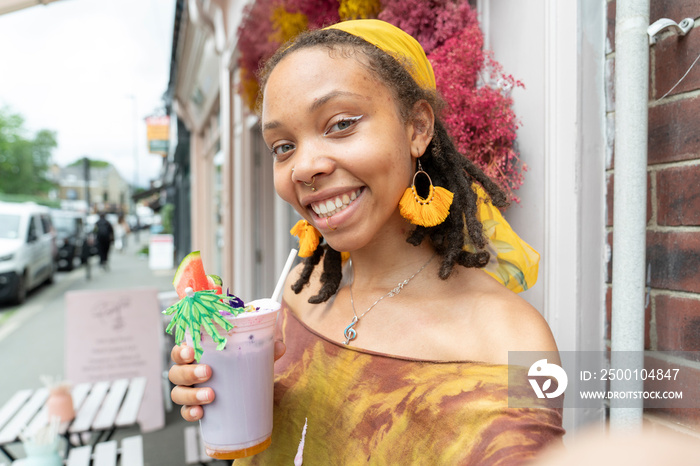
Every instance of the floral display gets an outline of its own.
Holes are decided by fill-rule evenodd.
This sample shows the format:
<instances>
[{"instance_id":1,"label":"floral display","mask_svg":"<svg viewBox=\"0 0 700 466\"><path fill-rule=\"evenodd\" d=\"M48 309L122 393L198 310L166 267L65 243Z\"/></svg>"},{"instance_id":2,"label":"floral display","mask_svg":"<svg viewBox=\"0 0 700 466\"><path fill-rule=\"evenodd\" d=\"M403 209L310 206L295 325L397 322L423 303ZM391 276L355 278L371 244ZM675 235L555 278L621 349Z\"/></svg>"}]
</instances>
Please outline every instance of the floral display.
<instances>
[{"instance_id":1,"label":"floral display","mask_svg":"<svg viewBox=\"0 0 700 466\"><path fill-rule=\"evenodd\" d=\"M279 46L304 30L323 27L343 20L367 18L377 18L395 25L414 37L423 47L434 69L438 89L447 104L444 121L459 151L477 164L505 190L513 201L520 202L514 192L523 184L523 173L527 168L520 160L515 145L519 122L512 109L511 90L524 85L503 72L502 68L483 47L483 35L479 27L477 14L465 0L258 0L246 7L245 17L238 31L240 56L241 84L238 90L250 108L254 108L259 89L255 74L260 63L270 57Z\"/></svg>"},{"instance_id":2,"label":"floral display","mask_svg":"<svg viewBox=\"0 0 700 466\"><path fill-rule=\"evenodd\" d=\"M280 45L279 38L281 34L273 29L273 13L275 0L257 0L256 2L248 4L244 11L245 18L238 31L238 47L240 54L238 62L240 69L240 76L241 82L238 91L249 107L254 108L258 91L258 84L255 74L261 61L271 56Z\"/></svg>"},{"instance_id":3,"label":"floral display","mask_svg":"<svg viewBox=\"0 0 700 466\"><path fill-rule=\"evenodd\" d=\"M339 13L339 4L338 0L278 0L277 4L281 5L289 11L301 13L308 18L308 24L310 29L317 29L337 22L341 20Z\"/></svg>"},{"instance_id":4,"label":"floral display","mask_svg":"<svg viewBox=\"0 0 700 466\"><path fill-rule=\"evenodd\" d=\"M375 18L381 10L381 4L379 0L341 0L338 12L340 17L343 21L348 20L352 20L366 18Z\"/></svg>"},{"instance_id":5,"label":"floral display","mask_svg":"<svg viewBox=\"0 0 700 466\"><path fill-rule=\"evenodd\" d=\"M447 40L465 29L478 28L476 13L470 6L467 1L443 0L424 1L420 0L385 0L378 18L399 27L418 41L428 55L437 47L443 44Z\"/></svg>"},{"instance_id":6,"label":"floral display","mask_svg":"<svg viewBox=\"0 0 700 466\"><path fill-rule=\"evenodd\" d=\"M525 165L521 164L514 146L517 134L518 122L513 110L510 90L522 84L501 72L500 65L482 51L482 37L478 28L470 28L447 40L445 44L435 49L428 57L433 65L438 89L445 99L449 107L443 119L459 151L476 163L491 177L510 193L513 200L519 201L512 191L522 186Z\"/></svg>"}]
</instances>

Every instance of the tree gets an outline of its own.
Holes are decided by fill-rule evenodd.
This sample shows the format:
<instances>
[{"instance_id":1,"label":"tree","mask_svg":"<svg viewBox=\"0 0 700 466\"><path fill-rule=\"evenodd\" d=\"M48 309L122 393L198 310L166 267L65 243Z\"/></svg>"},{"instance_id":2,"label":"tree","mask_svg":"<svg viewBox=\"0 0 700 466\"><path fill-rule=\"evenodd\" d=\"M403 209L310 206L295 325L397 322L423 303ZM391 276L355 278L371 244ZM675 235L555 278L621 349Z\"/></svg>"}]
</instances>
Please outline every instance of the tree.
<instances>
[{"instance_id":1,"label":"tree","mask_svg":"<svg viewBox=\"0 0 700 466\"><path fill-rule=\"evenodd\" d=\"M9 194L20 194L45 196L55 185L49 178L52 150L57 147L56 135L54 131L43 129L31 136L24 126L24 119L21 115L11 112L8 107L0 108L0 193Z\"/></svg>"}]
</instances>

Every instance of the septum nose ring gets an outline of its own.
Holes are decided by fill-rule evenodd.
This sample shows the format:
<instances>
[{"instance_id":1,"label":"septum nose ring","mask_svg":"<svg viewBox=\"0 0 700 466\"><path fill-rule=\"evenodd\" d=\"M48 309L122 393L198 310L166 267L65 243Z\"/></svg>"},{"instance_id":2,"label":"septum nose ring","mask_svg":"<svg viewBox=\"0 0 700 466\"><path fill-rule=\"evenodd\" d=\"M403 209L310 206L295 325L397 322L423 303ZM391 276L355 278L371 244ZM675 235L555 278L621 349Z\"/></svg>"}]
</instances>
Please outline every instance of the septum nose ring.
<instances>
[{"instance_id":1,"label":"septum nose ring","mask_svg":"<svg viewBox=\"0 0 700 466\"><path fill-rule=\"evenodd\" d=\"M311 191L315 192L316 190L315 186L314 188L313 186L315 182L315 176L314 174L310 183L308 183L304 181L302 181L304 185L311 188Z\"/></svg>"}]
</instances>

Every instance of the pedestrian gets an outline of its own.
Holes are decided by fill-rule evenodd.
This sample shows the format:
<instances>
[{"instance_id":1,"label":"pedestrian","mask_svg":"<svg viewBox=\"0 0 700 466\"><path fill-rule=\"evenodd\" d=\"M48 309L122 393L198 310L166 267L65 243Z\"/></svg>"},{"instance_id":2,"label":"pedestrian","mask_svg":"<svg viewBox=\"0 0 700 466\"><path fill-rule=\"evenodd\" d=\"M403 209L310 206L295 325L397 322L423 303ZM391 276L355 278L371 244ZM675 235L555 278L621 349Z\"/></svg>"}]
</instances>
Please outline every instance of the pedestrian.
<instances>
[{"instance_id":1,"label":"pedestrian","mask_svg":"<svg viewBox=\"0 0 700 466\"><path fill-rule=\"evenodd\" d=\"M110 247L114 240L114 229L111 224L106 218L105 213L100 213L99 217L95 225L94 231L97 243L98 255L99 255L100 265L103 269L108 270L108 260Z\"/></svg>"},{"instance_id":2,"label":"pedestrian","mask_svg":"<svg viewBox=\"0 0 700 466\"><path fill-rule=\"evenodd\" d=\"M558 362L557 348L547 323L533 307L481 268L498 265L496 246L516 252L509 283L532 283L538 257L510 228L496 208L508 204L505 193L478 168L456 150L440 117L441 106L431 66L418 42L398 28L378 20L354 20L303 34L277 52L262 69L261 124L264 140L274 159L274 188L303 218L293 231L300 235L300 255L308 257L288 276L279 322L275 369L274 428L270 448L235 464L293 464L305 419L309 420L303 457L305 464L519 464L531 459L548 444L560 442L563 432L560 408L525 409L508 407L508 351L546 351ZM205 385L212 373L210 366L193 364L194 352L190 346L173 347L170 380L176 385L171 394L186 421L198 421L216 394ZM485 232L486 214L497 226L495 232Z\"/></svg>"},{"instance_id":3,"label":"pedestrian","mask_svg":"<svg viewBox=\"0 0 700 466\"><path fill-rule=\"evenodd\" d=\"M129 226L125 219L124 215L119 215L118 220L114 228L114 239L115 248L118 252L122 253L127 241L127 235L130 231Z\"/></svg>"}]
</instances>

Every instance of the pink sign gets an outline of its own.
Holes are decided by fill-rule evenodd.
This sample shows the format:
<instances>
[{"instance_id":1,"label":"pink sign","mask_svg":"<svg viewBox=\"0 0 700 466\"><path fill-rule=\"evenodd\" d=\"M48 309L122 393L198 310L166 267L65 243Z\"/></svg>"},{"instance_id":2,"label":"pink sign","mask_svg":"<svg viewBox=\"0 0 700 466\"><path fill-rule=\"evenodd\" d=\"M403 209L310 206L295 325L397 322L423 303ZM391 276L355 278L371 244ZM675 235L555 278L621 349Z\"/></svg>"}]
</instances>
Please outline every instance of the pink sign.
<instances>
[{"instance_id":1,"label":"pink sign","mask_svg":"<svg viewBox=\"0 0 700 466\"><path fill-rule=\"evenodd\" d=\"M65 378L72 383L107 381L142 376L147 378L147 385L138 419L142 431L146 432L163 428L165 423L162 378L164 356L162 350L163 332L162 317L156 289L134 289L76 291L66 293L65 346Z\"/></svg>"}]
</instances>

